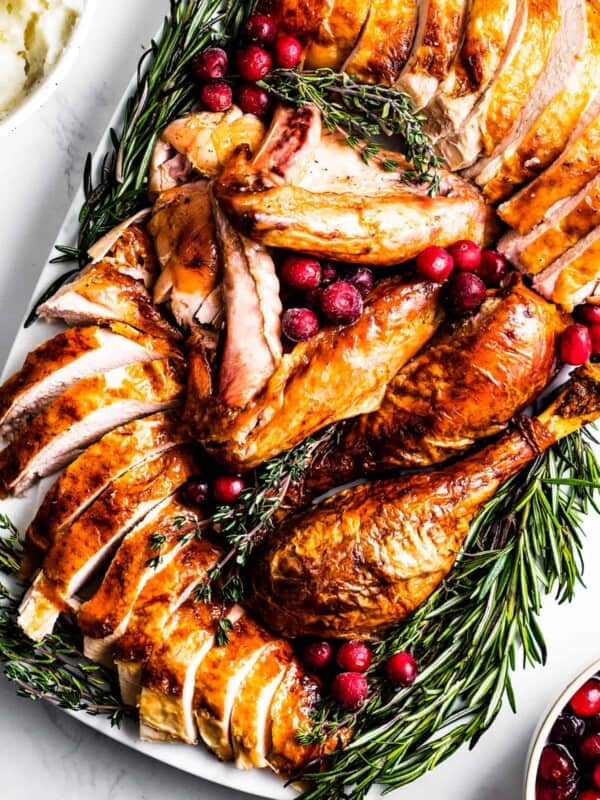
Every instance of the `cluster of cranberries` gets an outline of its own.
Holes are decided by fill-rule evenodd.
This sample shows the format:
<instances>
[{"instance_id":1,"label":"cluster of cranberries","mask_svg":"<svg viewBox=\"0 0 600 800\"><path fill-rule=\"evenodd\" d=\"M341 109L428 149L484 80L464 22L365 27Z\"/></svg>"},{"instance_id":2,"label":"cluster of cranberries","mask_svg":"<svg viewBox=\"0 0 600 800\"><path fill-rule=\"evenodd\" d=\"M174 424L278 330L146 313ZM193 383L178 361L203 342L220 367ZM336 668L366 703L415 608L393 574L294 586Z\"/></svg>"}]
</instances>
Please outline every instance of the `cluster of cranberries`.
<instances>
[{"instance_id":1,"label":"cluster of cranberries","mask_svg":"<svg viewBox=\"0 0 600 800\"><path fill-rule=\"evenodd\" d=\"M237 104L244 113L251 113L261 116L269 111L270 101L267 92L255 84L267 75L274 65L281 68L291 69L298 65L302 55L302 44L293 36L278 32L275 22L270 15L256 13L251 15L246 21L242 30L242 36L245 43L234 55L235 67L243 83L238 87L236 97ZM193 61L193 70L201 86L201 100L206 109L213 112L224 112L233 104L233 89L226 80L229 66L229 59L225 50L219 47L210 47L200 52Z\"/></svg>"},{"instance_id":2,"label":"cluster of cranberries","mask_svg":"<svg viewBox=\"0 0 600 800\"><path fill-rule=\"evenodd\" d=\"M300 255L289 255L283 260L279 273L286 290L294 291L293 300L295 304L284 312L282 322L283 332L287 339L293 342L304 341L314 336L319 330L323 322L336 325L351 325L358 321L363 311L363 302L373 288L374 282L373 274L369 269L360 267L345 269L343 273L333 264L323 264L316 259Z\"/></svg>"},{"instance_id":3,"label":"cluster of cranberries","mask_svg":"<svg viewBox=\"0 0 600 800\"><path fill-rule=\"evenodd\" d=\"M368 696L368 681L365 675L372 663L372 651L368 644L358 639L342 643L336 651L329 641L319 641L310 643L305 646L302 654L303 662L310 671L319 673L333 669L334 673L330 688L332 697L340 706L349 710L357 710L364 704ZM412 655L406 652L400 652L390 657L385 666L385 672L389 681L396 687L407 687L412 685L418 676L418 666Z\"/></svg>"},{"instance_id":4,"label":"cluster of cranberries","mask_svg":"<svg viewBox=\"0 0 600 800\"><path fill-rule=\"evenodd\" d=\"M582 304L575 309L575 317L577 322L567 327L560 337L559 346L560 357L564 364L579 365L584 363L593 355L600 355L600 306L589 304Z\"/></svg>"},{"instance_id":5,"label":"cluster of cranberries","mask_svg":"<svg viewBox=\"0 0 600 800\"><path fill-rule=\"evenodd\" d=\"M440 282L447 282L446 301L450 310L457 314L475 310L481 305L486 295L486 288L499 286L508 270L508 262L499 252L482 249L474 242L469 240L460 240L446 249L438 246L430 246L420 253L416 260L417 273L425 279Z\"/></svg>"},{"instance_id":6,"label":"cluster of cranberries","mask_svg":"<svg viewBox=\"0 0 600 800\"><path fill-rule=\"evenodd\" d=\"M548 742L544 748L539 762L536 789L536 800L600 800L600 679L594 677L586 682L573 696L554 724Z\"/></svg>"},{"instance_id":7,"label":"cluster of cranberries","mask_svg":"<svg viewBox=\"0 0 600 800\"><path fill-rule=\"evenodd\" d=\"M230 505L236 502L247 485L244 479L237 475L221 475L215 477L210 484L201 480L193 480L188 482L185 487L186 494L191 501L198 505L204 504L207 500L211 500L217 505Z\"/></svg>"}]
</instances>

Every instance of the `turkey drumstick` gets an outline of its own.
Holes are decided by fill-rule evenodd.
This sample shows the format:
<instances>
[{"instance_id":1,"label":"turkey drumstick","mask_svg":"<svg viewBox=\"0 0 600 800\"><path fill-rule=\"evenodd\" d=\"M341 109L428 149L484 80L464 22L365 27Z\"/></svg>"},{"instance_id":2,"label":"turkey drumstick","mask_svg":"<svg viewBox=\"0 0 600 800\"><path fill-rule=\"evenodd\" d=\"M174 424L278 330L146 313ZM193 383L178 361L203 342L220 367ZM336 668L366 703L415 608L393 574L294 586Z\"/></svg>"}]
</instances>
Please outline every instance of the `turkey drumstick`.
<instances>
[{"instance_id":1,"label":"turkey drumstick","mask_svg":"<svg viewBox=\"0 0 600 800\"><path fill-rule=\"evenodd\" d=\"M452 567L474 517L498 489L500 485L555 442L600 416L600 364L589 364L577 370L547 410L536 418L521 417L513 428L479 452L442 470L371 483L342 491L319 506L285 521L264 545L252 567L255 602L260 615L276 630L290 636L309 635L341 638L370 637L407 616L433 592Z\"/></svg>"}]
</instances>

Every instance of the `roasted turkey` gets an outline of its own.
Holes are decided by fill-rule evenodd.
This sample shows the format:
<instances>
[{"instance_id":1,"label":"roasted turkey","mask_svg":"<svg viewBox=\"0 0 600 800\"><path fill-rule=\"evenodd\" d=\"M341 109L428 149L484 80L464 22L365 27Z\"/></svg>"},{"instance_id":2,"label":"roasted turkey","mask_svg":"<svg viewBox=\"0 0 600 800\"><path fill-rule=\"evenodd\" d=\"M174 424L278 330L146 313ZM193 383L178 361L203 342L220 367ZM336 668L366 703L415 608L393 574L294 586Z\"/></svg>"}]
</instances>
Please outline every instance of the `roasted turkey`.
<instances>
[{"instance_id":1,"label":"roasted turkey","mask_svg":"<svg viewBox=\"0 0 600 800\"><path fill-rule=\"evenodd\" d=\"M511 429L486 448L444 469L370 483L342 491L320 505L286 521L270 536L251 566L252 600L261 617L275 630L288 636L311 636L339 638L372 637L407 616L433 592L452 567L475 515L496 492L499 486L556 441L600 416L600 365L588 365L577 370L549 408L536 418L521 417Z\"/></svg>"}]
</instances>

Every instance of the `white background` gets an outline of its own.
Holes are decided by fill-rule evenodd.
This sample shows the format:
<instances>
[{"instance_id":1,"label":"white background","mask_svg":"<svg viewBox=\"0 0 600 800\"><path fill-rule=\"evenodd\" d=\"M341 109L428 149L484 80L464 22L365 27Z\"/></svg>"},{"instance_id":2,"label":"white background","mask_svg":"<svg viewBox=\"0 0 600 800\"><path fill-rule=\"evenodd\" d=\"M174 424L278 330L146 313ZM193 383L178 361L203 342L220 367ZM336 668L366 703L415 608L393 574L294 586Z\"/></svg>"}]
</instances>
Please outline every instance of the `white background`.
<instances>
[{"instance_id":1,"label":"white background","mask_svg":"<svg viewBox=\"0 0 600 800\"><path fill-rule=\"evenodd\" d=\"M4 361L27 305L37 278L80 179L84 156L95 147L141 53L155 31L168 4L165 0L101 0L90 36L69 76L42 110L0 141L0 362ZM4 800L185 800L189 798L233 799L246 797L170 769L106 739L46 705L37 705L15 698L13 688L0 677L0 797ZM519 710L516 718L507 709L473 753L463 751L423 780L393 795L401 800L512 800L519 797L528 742L545 707L571 677L600 655L600 526L597 518L588 524L590 536L586 551L588 589L580 590L576 603L559 608L548 602L542 620L549 647L549 662L545 669L519 671L515 680Z\"/></svg>"}]
</instances>

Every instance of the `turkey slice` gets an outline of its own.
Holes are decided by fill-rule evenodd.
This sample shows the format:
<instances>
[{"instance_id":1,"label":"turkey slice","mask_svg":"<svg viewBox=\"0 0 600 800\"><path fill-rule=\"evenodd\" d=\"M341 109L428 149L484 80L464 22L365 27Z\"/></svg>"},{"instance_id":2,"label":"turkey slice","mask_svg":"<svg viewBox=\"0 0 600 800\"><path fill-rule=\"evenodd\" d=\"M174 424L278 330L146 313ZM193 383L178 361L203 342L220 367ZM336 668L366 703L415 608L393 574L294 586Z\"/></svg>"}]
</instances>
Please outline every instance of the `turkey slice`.
<instances>
[{"instance_id":1,"label":"turkey slice","mask_svg":"<svg viewBox=\"0 0 600 800\"><path fill-rule=\"evenodd\" d=\"M594 294L600 281L600 225L556 260L545 270L537 275L532 286L543 295L568 311L572 311L575 306L585 301L589 296Z\"/></svg>"},{"instance_id":2,"label":"turkey slice","mask_svg":"<svg viewBox=\"0 0 600 800\"><path fill-rule=\"evenodd\" d=\"M196 473L197 467L189 447L183 446L168 451L135 467L113 482L73 525L62 533L49 550L41 571L26 594L19 611L19 625L31 639L38 641L51 632L60 613L78 607L75 595L101 566L126 534L155 507L163 500L173 494Z\"/></svg>"},{"instance_id":3,"label":"turkey slice","mask_svg":"<svg viewBox=\"0 0 600 800\"><path fill-rule=\"evenodd\" d=\"M82 379L67 389L38 414L27 427L0 455L0 496L8 494L21 495L39 478L53 473L73 460L79 452L111 430L135 418L180 405L184 390L185 371L183 362L178 359L161 359L117 368L105 373Z\"/></svg>"}]
</instances>

